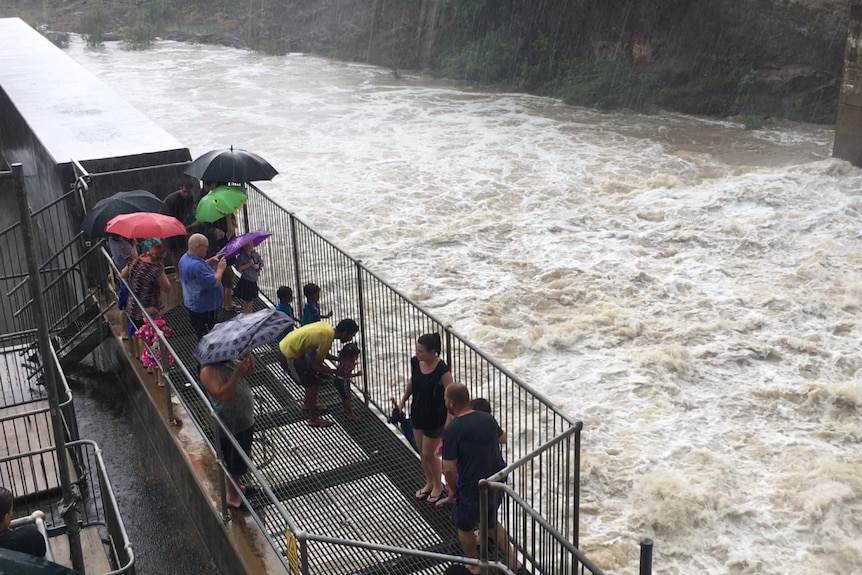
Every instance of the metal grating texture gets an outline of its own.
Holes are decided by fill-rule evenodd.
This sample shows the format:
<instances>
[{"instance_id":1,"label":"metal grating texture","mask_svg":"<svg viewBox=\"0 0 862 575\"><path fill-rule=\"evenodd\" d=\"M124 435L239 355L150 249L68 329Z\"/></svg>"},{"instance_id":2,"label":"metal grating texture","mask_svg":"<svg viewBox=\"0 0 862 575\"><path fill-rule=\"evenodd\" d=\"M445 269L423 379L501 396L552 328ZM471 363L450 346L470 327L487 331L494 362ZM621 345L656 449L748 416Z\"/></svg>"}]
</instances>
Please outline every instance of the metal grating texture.
<instances>
[{"instance_id":1,"label":"metal grating texture","mask_svg":"<svg viewBox=\"0 0 862 575\"><path fill-rule=\"evenodd\" d=\"M246 378L255 397L255 435L252 451L252 460L301 530L317 535L362 541L391 546L460 555L460 547L447 510L441 510L426 502L414 500L414 492L425 481L416 454L382 418L365 406L361 397L354 394L351 404L360 421L349 421L342 412L340 399L331 386L321 385L319 402L330 407L325 416L336 424L328 428L309 428L300 406L304 389L288 377L276 359L279 353L275 343L255 350L256 371ZM310 541L309 550L311 572L339 573L376 572L380 565L390 565L383 573L420 573L424 567L415 560L411 562L390 554ZM196 366L192 353L196 341L185 310L179 305L163 316L174 333L169 342L186 366ZM272 504L258 494L250 499L267 532L286 554L285 530L287 526ZM191 413L212 443L213 437L208 408L193 388L176 385ZM218 320L224 321L233 317L234 313L220 310ZM264 303L256 300L254 310L263 309Z\"/></svg>"}]
</instances>

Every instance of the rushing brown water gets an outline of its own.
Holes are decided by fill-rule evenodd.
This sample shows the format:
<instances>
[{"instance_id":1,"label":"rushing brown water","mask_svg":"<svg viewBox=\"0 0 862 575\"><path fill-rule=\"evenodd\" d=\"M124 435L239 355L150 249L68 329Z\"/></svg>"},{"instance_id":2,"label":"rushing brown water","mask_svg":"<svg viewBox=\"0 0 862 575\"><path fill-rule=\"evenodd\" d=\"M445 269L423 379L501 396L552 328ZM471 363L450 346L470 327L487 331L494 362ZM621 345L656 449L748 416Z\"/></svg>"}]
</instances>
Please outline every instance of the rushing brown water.
<instances>
[{"instance_id":1,"label":"rushing brown water","mask_svg":"<svg viewBox=\"0 0 862 575\"><path fill-rule=\"evenodd\" d=\"M671 115L644 116L597 113L537 97L466 90L418 77L393 78L387 70L299 55L273 57L219 47L162 43L146 52L127 52L114 45L88 52L79 41L69 51L74 58L197 154L232 144L264 155L282 173L263 189L494 356L585 425L582 548L609 573L636 573L638 539L647 535L656 541L656 570L664 573L855 574L862 572L862 440L857 409L862 402L861 337L862 172L830 157L831 129L786 124L754 133L735 123Z\"/></svg>"}]
</instances>

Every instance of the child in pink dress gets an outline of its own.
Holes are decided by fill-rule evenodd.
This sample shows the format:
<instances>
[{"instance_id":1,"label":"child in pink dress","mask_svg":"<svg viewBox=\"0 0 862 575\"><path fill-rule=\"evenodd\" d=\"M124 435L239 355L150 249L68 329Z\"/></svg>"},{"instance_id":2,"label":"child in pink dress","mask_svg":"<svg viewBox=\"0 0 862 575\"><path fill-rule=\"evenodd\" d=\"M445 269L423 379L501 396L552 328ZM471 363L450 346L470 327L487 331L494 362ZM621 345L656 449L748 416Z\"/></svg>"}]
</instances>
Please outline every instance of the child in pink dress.
<instances>
[{"instance_id":1,"label":"child in pink dress","mask_svg":"<svg viewBox=\"0 0 862 575\"><path fill-rule=\"evenodd\" d=\"M143 325L137 329L134 335L147 344L144 348L140 358L143 365L148 368L148 372L155 373L158 387L164 387L160 365L158 361L162 356L160 349L160 342L156 335L156 332L151 323L145 321ZM158 309L154 307L147 307L146 312L152 318L155 325L163 334L165 338L170 338L173 332L162 317ZM164 363L169 366L173 364L173 358L167 351L164 355Z\"/></svg>"}]
</instances>

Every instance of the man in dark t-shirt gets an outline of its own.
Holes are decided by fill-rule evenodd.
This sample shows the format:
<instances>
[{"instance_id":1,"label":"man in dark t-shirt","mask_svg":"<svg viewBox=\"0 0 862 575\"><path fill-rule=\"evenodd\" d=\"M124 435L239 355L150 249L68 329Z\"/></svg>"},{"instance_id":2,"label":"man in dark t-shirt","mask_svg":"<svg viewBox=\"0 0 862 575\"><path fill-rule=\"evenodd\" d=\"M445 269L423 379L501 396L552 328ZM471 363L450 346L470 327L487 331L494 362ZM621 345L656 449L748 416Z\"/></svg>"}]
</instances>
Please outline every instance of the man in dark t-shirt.
<instances>
[{"instance_id":1,"label":"man in dark t-shirt","mask_svg":"<svg viewBox=\"0 0 862 575\"><path fill-rule=\"evenodd\" d=\"M10 527L13 514L13 494L7 489L0 486L0 548L26 553L38 557L44 557L46 552L46 543L44 538L35 526L30 525L14 528Z\"/></svg>"},{"instance_id":2,"label":"man in dark t-shirt","mask_svg":"<svg viewBox=\"0 0 862 575\"><path fill-rule=\"evenodd\" d=\"M193 191L193 185L189 182L183 182L178 190L172 193L165 198L161 213L175 217L186 226L187 232L194 222L196 203ZM175 265L179 258L184 253L186 246L186 238L182 236L174 236L166 239L166 246L168 250L168 257L169 263Z\"/></svg>"},{"instance_id":3,"label":"man in dark t-shirt","mask_svg":"<svg viewBox=\"0 0 862 575\"><path fill-rule=\"evenodd\" d=\"M498 426L493 416L487 413L473 410L470 406L469 390L462 384L452 383L445 390L445 401L447 409L455 417L443 431L443 471L449 486L450 498L455 497L452 517L464 555L473 558L477 557L477 539L474 529L478 528L480 517L479 502L480 498L479 481L489 477L500 471L500 460ZM489 537L494 540L499 551L506 550L508 565L516 571L520 570L514 550L510 544L505 530L495 517L501 502L499 491L488 490L488 515Z\"/></svg>"}]
</instances>

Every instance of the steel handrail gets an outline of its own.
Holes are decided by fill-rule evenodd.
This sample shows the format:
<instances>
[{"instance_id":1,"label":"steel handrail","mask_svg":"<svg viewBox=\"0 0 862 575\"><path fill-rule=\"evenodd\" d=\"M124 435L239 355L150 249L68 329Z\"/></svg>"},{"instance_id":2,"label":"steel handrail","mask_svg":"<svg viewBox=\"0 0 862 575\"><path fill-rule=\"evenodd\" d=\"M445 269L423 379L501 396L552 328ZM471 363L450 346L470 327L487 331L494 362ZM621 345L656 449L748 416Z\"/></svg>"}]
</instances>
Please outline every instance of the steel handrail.
<instances>
[{"instance_id":1,"label":"steel handrail","mask_svg":"<svg viewBox=\"0 0 862 575\"><path fill-rule=\"evenodd\" d=\"M120 282L124 284L129 291L129 298L133 298L140 306L144 320L153 326L163 355L169 352L175 359L173 367L179 369L189 386L207 408L207 412L213 424L213 430L229 440L235 451L248 467L248 471L255 480L278 514L292 532L296 533L300 530L292 517L273 491L269 482L259 471L251 459L244 451L218 415L209 398L197 382L197 378L192 375L162 332L158 329L140 301L130 288L126 280L119 275L119 271L107 251L102 247L102 254ZM226 512L227 508L221 480L225 477L229 477L240 494L244 497L228 472L220 452L218 436L212 444L206 443L216 457L220 472L219 482L221 514L223 518L229 518ZM177 398L188 413L193 413L193 409L176 387L168 370L163 370L170 423L174 423L173 418L170 389L174 389ZM268 542L286 568L290 568L272 538L267 537ZM207 438L207 432L196 417L189 417L203 438ZM253 508L252 515L262 532L266 533L266 525Z\"/></svg>"}]
</instances>

